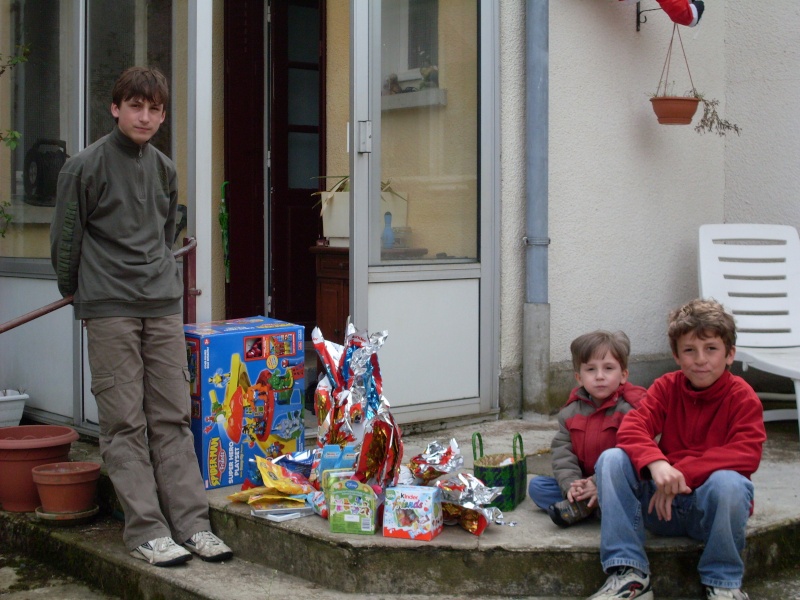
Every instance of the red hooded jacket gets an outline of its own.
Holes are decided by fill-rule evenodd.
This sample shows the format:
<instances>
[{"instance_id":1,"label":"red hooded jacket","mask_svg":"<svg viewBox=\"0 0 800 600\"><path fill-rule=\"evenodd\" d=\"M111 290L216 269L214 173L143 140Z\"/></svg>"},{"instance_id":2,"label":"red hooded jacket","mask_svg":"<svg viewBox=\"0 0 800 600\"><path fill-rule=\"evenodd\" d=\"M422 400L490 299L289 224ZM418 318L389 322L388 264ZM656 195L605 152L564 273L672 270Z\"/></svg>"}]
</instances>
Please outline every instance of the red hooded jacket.
<instances>
[{"instance_id":1,"label":"red hooded jacket","mask_svg":"<svg viewBox=\"0 0 800 600\"><path fill-rule=\"evenodd\" d=\"M602 452L615 446L617 430L626 414L637 406L646 393L645 388L628 383L624 383L598 407L591 399L583 387L573 389L567 402L558 413L559 429L551 443L553 472L561 490L565 495L573 481L594 475L596 462Z\"/></svg>"}]
</instances>

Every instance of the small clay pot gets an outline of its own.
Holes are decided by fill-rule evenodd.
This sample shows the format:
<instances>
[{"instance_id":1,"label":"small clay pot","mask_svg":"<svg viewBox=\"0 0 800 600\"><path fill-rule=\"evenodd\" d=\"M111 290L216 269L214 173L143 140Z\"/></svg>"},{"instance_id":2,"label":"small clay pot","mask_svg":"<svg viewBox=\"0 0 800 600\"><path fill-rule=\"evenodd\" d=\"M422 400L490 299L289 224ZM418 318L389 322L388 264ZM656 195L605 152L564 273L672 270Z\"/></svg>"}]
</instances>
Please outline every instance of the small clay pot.
<instances>
[{"instance_id":1,"label":"small clay pot","mask_svg":"<svg viewBox=\"0 0 800 600\"><path fill-rule=\"evenodd\" d=\"M48 463L68 461L71 443L79 439L78 433L70 427L57 425L23 425L0 428L0 510L12 512L33 512L40 505L36 486L33 481L31 471L34 467Z\"/></svg>"},{"instance_id":2,"label":"small clay pot","mask_svg":"<svg viewBox=\"0 0 800 600\"><path fill-rule=\"evenodd\" d=\"M658 96L651 98L652 106L660 124L673 125L690 124L699 104L699 98L693 97L684 97Z\"/></svg>"},{"instance_id":3,"label":"small clay pot","mask_svg":"<svg viewBox=\"0 0 800 600\"><path fill-rule=\"evenodd\" d=\"M47 513L73 513L84 512L94 507L98 479L100 472L100 465L96 463L84 462L61 462L41 465L32 469L33 480L36 484L43 511Z\"/></svg>"}]
</instances>

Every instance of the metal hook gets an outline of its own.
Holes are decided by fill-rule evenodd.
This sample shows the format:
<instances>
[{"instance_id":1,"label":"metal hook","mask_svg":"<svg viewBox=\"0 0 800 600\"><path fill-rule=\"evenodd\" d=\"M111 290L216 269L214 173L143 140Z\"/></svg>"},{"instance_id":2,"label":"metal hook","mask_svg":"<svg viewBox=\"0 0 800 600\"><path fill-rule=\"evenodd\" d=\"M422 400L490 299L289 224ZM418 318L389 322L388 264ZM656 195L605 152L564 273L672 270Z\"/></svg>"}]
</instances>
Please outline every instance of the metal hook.
<instances>
[{"instance_id":1,"label":"metal hook","mask_svg":"<svg viewBox=\"0 0 800 600\"><path fill-rule=\"evenodd\" d=\"M637 0L636 5L637 12L636 13L636 31L639 32L640 30L640 25L647 22L647 17L642 14L648 12L659 10L663 10L660 7L658 8L641 10L640 6L641 2Z\"/></svg>"}]
</instances>

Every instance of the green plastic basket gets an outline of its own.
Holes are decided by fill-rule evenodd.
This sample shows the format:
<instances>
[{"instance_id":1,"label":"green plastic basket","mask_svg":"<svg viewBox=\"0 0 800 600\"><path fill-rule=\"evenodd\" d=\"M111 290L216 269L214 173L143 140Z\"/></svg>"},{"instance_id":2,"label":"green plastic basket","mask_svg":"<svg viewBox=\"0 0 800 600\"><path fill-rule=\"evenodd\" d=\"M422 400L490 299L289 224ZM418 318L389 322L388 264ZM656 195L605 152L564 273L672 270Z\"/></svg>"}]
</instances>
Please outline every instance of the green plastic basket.
<instances>
[{"instance_id":1,"label":"green plastic basket","mask_svg":"<svg viewBox=\"0 0 800 600\"><path fill-rule=\"evenodd\" d=\"M472 443L474 462L474 475L489 487L503 487L503 493L494 500L489 506L496 507L503 511L511 511L525 499L527 490L527 461L524 453L522 439L519 433L515 434L512 440L512 453L503 453L484 456L482 438L479 432L474 432L472 438ZM499 465L509 459L513 460L512 464Z\"/></svg>"}]
</instances>

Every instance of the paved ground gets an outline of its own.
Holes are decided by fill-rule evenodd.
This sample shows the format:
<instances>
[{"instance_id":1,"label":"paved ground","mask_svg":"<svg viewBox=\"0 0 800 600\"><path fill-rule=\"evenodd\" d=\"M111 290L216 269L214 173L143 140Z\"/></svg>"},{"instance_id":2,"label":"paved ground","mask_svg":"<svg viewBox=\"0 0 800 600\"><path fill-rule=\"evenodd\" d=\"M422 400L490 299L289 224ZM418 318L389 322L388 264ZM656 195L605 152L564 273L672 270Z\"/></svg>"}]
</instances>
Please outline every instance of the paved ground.
<instances>
[{"instance_id":1,"label":"paved ground","mask_svg":"<svg viewBox=\"0 0 800 600\"><path fill-rule=\"evenodd\" d=\"M13 554L5 553L0 555L0 598L7 600L109 600L116 598L93 590L81 582L31 558Z\"/></svg>"}]
</instances>

